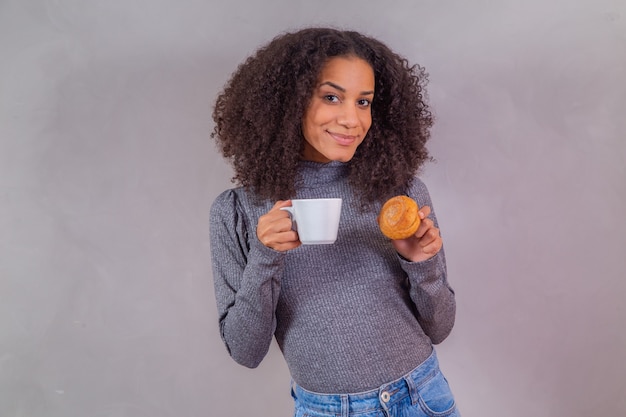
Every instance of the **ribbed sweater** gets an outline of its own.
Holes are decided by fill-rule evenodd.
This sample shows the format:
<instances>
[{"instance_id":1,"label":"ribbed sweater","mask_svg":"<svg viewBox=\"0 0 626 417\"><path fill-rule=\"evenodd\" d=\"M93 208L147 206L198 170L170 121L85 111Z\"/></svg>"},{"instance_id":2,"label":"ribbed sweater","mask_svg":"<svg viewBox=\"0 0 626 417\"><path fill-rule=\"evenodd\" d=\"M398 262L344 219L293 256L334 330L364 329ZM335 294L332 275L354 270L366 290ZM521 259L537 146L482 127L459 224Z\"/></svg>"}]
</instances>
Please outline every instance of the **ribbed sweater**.
<instances>
[{"instance_id":1,"label":"ribbed sweater","mask_svg":"<svg viewBox=\"0 0 626 417\"><path fill-rule=\"evenodd\" d=\"M275 336L294 381L307 390L322 393L354 393L376 388L404 375L421 363L431 354L433 346L446 338L452 329L455 316L455 295L448 283L443 248L437 255L423 262L410 262L401 257L379 230L376 220L380 204L364 210L347 182L347 166L339 162L328 163L302 162L296 198L342 197L343 201L337 241L329 245L303 245L293 250L280 252L264 246L255 235L258 218L269 211L274 201L259 202L242 187L225 191L215 199L210 212L210 237L214 284L221 336L232 359L245 366L255 368L266 355ZM428 190L417 177L405 194L415 199L419 206L432 205ZM430 217L438 224L433 210Z\"/></svg>"}]
</instances>

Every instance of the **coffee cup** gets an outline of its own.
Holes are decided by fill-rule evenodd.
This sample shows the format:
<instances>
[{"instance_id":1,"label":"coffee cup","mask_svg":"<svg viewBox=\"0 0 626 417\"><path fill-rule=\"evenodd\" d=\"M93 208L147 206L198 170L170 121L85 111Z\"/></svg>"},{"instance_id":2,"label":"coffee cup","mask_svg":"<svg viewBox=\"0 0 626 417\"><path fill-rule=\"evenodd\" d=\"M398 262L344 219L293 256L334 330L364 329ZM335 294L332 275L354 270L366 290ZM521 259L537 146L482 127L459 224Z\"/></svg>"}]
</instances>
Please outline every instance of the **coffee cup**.
<instances>
[{"instance_id":1,"label":"coffee cup","mask_svg":"<svg viewBox=\"0 0 626 417\"><path fill-rule=\"evenodd\" d=\"M342 198L322 198L320 199L292 199L292 207L284 207L280 209L289 212L293 223L293 229L297 231L300 240L303 245L322 244L331 244L335 242L337 238L338 228L340 218Z\"/></svg>"}]
</instances>

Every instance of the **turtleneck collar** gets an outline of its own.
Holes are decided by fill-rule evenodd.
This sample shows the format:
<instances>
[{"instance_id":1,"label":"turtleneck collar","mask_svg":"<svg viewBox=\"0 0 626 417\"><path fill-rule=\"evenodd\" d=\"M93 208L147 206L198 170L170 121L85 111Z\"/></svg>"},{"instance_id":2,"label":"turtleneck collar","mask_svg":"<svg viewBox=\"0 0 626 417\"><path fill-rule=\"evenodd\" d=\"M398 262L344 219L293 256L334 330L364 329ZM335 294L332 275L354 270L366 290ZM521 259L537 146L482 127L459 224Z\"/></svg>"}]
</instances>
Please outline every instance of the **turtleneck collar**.
<instances>
[{"instance_id":1,"label":"turtleneck collar","mask_svg":"<svg viewBox=\"0 0 626 417\"><path fill-rule=\"evenodd\" d=\"M300 161L300 183L306 187L321 185L336 181L339 179L347 177L349 168L347 163L336 161L332 161L327 163L323 163L310 161Z\"/></svg>"}]
</instances>

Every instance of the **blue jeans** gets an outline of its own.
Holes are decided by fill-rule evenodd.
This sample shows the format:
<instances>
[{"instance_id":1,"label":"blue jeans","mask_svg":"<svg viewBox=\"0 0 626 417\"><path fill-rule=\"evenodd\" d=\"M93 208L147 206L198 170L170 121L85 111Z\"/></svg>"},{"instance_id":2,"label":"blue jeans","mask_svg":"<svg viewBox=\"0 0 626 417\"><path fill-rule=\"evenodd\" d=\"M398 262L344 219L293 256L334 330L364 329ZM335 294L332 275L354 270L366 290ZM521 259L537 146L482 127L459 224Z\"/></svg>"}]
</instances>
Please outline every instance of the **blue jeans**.
<instances>
[{"instance_id":1,"label":"blue jeans","mask_svg":"<svg viewBox=\"0 0 626 417\"><path fill-rule=\"evenodd\" d=\"M292 387L292 393L295 403L295 417L460 417L452 394L447 381L440 370L434 349L431 356L407 375L373 390L354 394L321 394L308 391L294 383Z\"/></svg>"}]
</instances>

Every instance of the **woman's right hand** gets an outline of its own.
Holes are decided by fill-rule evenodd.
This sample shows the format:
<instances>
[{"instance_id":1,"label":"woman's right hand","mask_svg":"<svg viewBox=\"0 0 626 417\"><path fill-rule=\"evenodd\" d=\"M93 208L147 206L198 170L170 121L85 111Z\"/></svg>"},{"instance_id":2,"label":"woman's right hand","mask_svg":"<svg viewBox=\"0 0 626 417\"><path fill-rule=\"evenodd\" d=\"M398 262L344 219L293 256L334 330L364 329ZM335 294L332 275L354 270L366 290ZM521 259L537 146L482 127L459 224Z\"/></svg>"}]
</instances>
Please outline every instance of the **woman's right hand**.
<instances>
[{"instance_id":1,"label":"woman's right hand","mask_svg":"<svg viewBox=\"0 0 626 417\"><path fill-rule=\"evenodd\" d=\"M278 251L287 251L299 247L301 244L297 232L292 229L292 222L289 213L279 208L291 206L291 200L284 201L280 200L273 205L269 212L260 217L257 226L257 237L265 246Z\"/></svg>"}]
</instances>

